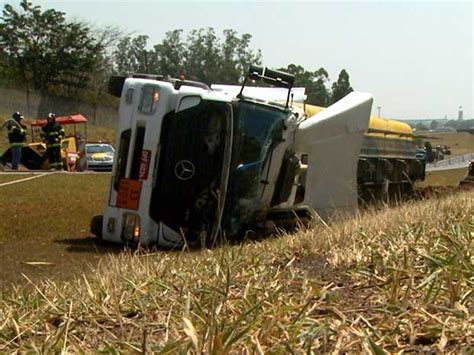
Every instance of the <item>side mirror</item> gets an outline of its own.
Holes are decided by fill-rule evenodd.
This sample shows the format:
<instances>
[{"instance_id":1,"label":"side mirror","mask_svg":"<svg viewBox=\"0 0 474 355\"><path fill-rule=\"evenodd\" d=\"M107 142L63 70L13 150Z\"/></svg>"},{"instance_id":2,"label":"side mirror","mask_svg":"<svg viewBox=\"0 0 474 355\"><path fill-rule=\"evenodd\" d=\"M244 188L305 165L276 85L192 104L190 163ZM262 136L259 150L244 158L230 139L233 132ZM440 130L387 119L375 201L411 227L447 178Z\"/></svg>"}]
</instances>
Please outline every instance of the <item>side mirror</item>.
<instances>
[{"instance_id":1,"label":"side mirror","mask_svg":"<svg viewBox=\"0 0 474 355\"><path fill-rule=\"evenodd\" d=\"M111 76L108 83L108 93L113 96L120 98L122 93L122 91L126 78L125 76Z\"/></svg>"}]
</instances>

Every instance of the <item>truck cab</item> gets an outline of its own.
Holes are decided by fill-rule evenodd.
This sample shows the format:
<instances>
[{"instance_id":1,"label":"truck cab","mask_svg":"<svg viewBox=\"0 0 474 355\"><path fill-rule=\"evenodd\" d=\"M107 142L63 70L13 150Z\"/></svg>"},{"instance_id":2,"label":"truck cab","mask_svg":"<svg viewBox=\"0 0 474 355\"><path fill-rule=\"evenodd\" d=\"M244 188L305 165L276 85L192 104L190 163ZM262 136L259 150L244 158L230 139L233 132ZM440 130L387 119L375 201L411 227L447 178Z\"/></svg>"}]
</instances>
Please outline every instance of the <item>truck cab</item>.
<instances>
[{"instance_id":1,"label":"truck cab","mask_svg":"<svg viewBox=\"0 0 474 355\"><path fill-rule=\"evenodd\" d=\"M287 93L283 100L270 101L260 97L245 96L245 82L237 95L224 91L213 90L201 83L143 75L111 79L110 92L120 93L121 98L116 142L117 148L112 171L108 201L103 216L94 217L90 231L108 241L145 245L153 243L173 247L185 244L214 244L219 237L232 237L250 229L262 227L279 220L313 218L319 206L336 207L339 198L336 193L331 201L317 202L317 190L324 189L316 182L308 183L307 179L317 178L320 173L308 168L307 160L317 164L332 158L312 152L320 147L306 144L307 136L316 130L323 134L329 129L336 138L344 142L344 136L357 136L355 144L360 145L370 112L371 97L363 96L338 106L316 120L308 120L304 110L292 104L291 96L294 77L288 74L252 65L246 79L261 79L285 89ZM357 158L350 156L349 173L353 175L353 188L355 192ZM347 110L361 105L365 108L350 121ZM335 165L343 175L347 172L339 164ZM330 173L335 169L329 168L325 171Z\"/></svg>"}]
</instances>

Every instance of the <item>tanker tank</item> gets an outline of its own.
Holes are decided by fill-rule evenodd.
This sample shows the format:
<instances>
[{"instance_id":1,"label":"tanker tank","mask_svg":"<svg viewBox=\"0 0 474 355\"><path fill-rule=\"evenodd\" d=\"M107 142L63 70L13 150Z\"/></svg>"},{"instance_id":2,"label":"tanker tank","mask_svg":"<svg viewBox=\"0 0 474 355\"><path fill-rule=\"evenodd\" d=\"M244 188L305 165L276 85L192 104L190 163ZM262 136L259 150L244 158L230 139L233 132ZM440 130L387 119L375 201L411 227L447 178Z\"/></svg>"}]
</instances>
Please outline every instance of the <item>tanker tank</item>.
<instances>
[{"instance_id":1,"label":"tanker tank","mask_svg":"<svg viewBox=\"0 0 474 355\"><path fill-rule=\"evenodd\" d=\"M413 182L424 180L425 172L425 160L416 158L416 144L411 127L407 124L399 121L371 116L368 130L365 134L359 157L357 177L359 196L364 199L384 199L388 194L390 190L395 190L400 194L412 193ZM305 105L304 108L307 118L324 110L323 106Z\"/></svg>"}]
</instances>

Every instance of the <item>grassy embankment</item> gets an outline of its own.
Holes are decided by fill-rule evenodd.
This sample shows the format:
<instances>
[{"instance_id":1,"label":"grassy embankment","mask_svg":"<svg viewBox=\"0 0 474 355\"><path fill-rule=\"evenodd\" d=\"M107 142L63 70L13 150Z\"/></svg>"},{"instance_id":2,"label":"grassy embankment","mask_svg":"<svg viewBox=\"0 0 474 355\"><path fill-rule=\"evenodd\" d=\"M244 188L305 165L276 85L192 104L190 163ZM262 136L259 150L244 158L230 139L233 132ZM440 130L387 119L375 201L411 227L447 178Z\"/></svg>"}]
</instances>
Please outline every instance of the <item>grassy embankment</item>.
<instances>
[{"instance_id":1,"label":"grassy embankment","mask_svg":"<svg viewBox=\"0 0 474 355\"><path fill-rule=\"evenodd\" d=\"M39 282L29 288L18 288L4 295L0 301L0 351L65 351L69 352L116 351L206 352L220 354L228 351L257 353L268 352L286 353L307 351L322 352L338 351L351 353L393 351L469 352L473 350L472 320L474 275L472 250L474 237L474 192L470 190L435 199L408 203L396 208L367 211L357 218L345 220L328 228L323 226L296 234L193 252L128 252L105 258L93 273L85 273L68 282L49 281Z\"/></svg>"},{"instance_id":2,"label":"grassy embankment","mask_svg":"<svg viewBox=\"0 0 474 355\"><path fill-rule=\"evenodd\" d=\"M474 152L474 135L467 132L430 133L425 134L430 138L425 138L424 141L430 141L433 146L434 147L438 145L444 146L445 145L449 146L451 151L451 155L445 156L445 160L446 159L452 156L456 156Z\"/></svg>"}]
</instances>

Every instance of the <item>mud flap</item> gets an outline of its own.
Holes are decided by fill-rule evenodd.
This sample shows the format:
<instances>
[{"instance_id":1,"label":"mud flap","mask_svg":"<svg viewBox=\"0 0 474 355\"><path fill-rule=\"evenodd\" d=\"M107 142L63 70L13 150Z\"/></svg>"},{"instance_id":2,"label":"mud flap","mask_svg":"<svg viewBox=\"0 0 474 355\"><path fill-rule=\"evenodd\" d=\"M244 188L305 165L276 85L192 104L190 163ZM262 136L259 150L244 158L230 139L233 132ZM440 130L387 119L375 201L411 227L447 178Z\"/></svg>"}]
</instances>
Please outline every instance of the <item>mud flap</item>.
<instances>
[{"instance_id":1,"label":"mud flap","mask_svg":"<svg viewBox=\"0 0 474 355\"><path fill-rule=\"evenodd\" d=\"M336 212L356 213L357 209L357 171L358 159L364 135L368 129L370 115L373 99L370 94L353 92L323 111L305 120L299 127L295 135L295 151L308 154L308 167L305 185L305 194L303 204L313 207L323 219L327 219Z\"/></svg>"}]
</instances>

